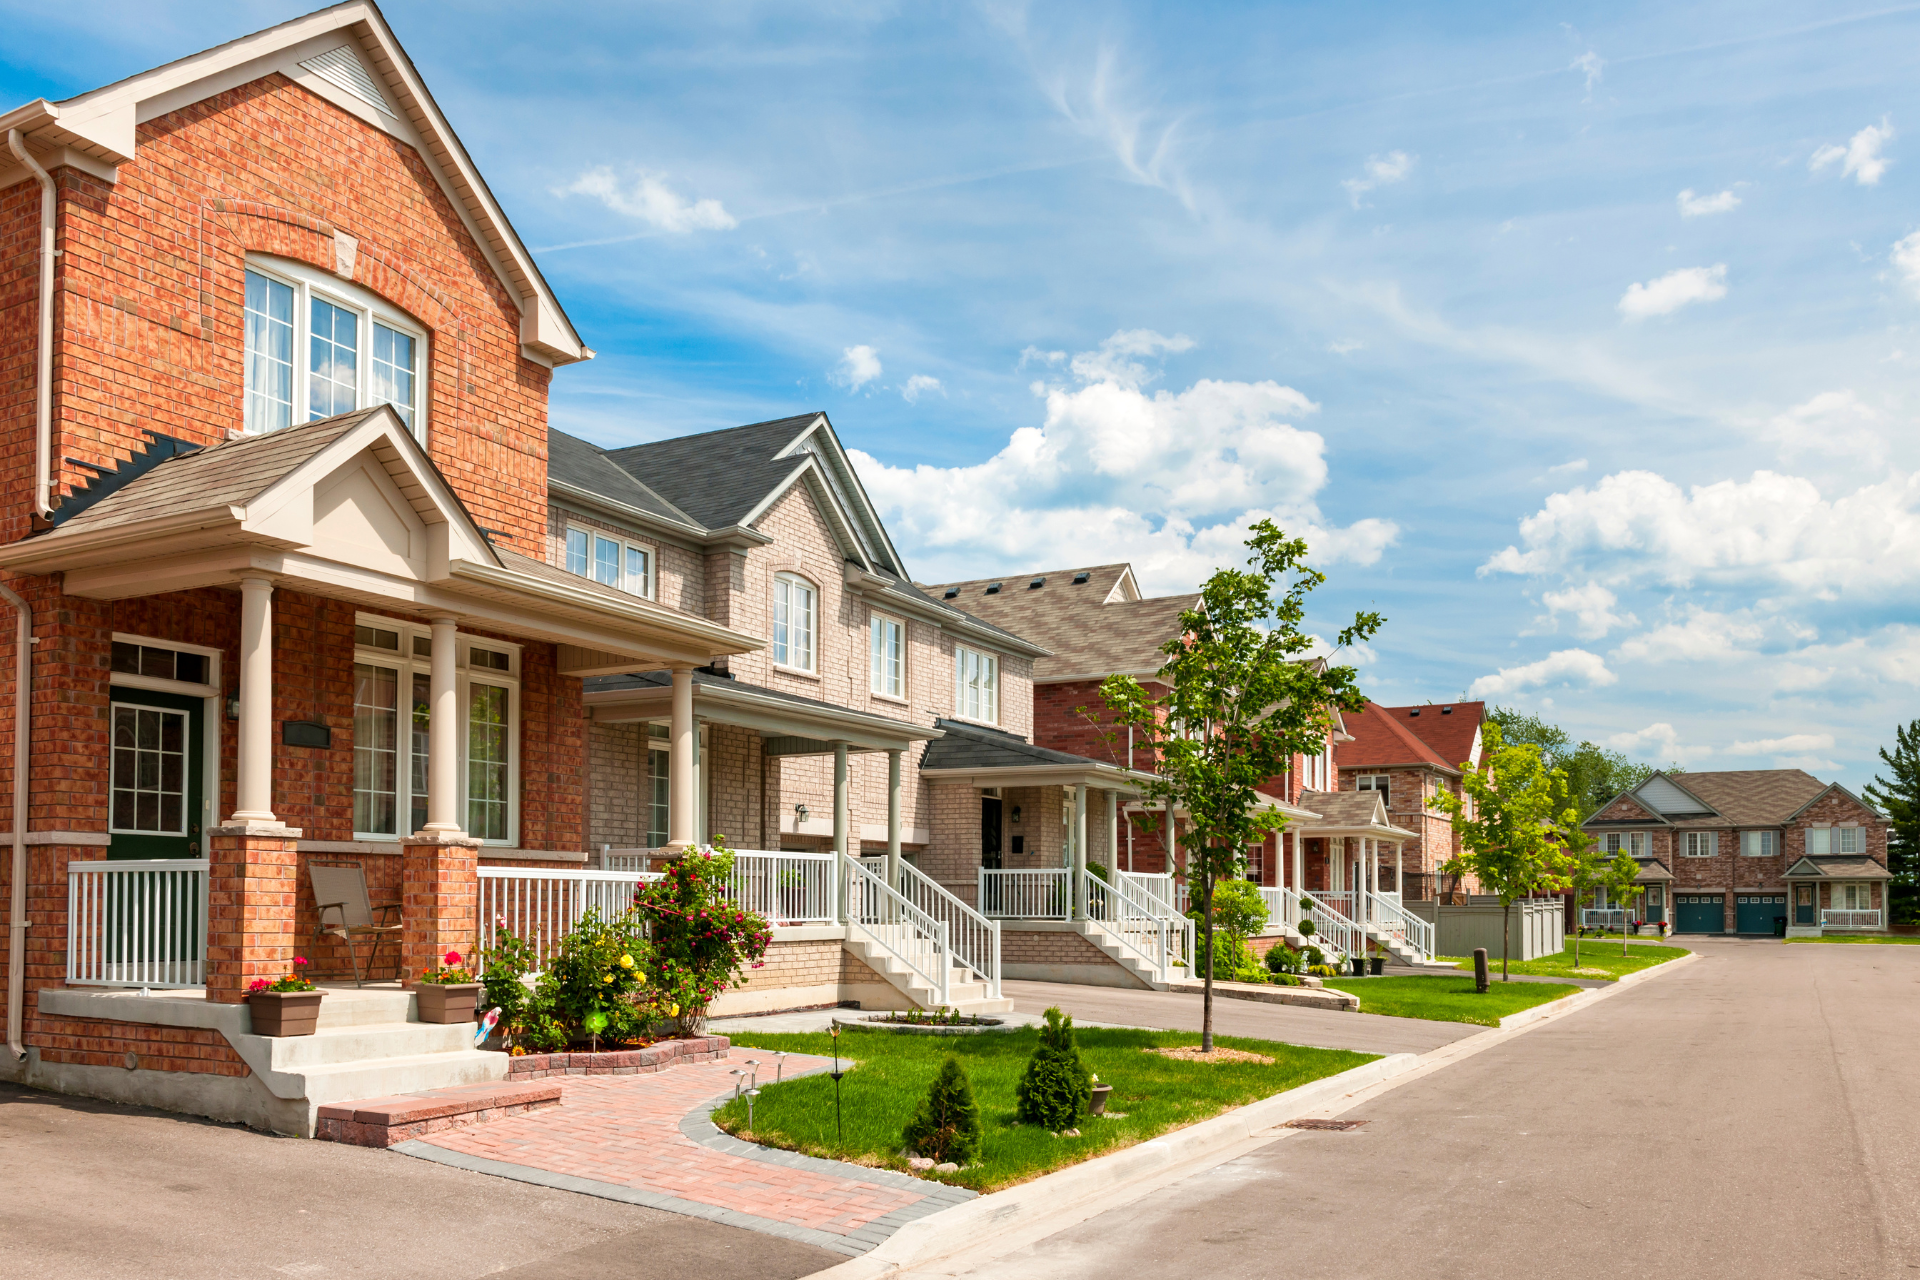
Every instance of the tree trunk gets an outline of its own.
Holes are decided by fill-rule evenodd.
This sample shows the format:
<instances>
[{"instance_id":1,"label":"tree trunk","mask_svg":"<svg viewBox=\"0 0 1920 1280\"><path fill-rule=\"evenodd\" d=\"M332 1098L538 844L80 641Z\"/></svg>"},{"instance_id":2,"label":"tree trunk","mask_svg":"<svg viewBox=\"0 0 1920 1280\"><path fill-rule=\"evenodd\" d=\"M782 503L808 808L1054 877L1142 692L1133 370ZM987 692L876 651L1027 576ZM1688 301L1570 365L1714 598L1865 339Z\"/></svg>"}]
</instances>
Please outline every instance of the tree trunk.
<instances>
[{"instance_id":1,"label":"tree trunk","mask_svg":"<svg viewBox=\"0 0 1920 1280\"><path fill-rule=\"evenodd\" d=\"M1508 958L1510 946L1510 920L1511 902L1503 899L1503 939L1502 962L1502 982L1510 981L1508 969Z\"/></svg>"},{"instance_id":2,"label":"tree trunk","mask_svg":"<svg viewBox=\"0 0 1920 1280\"><path fill-rule=\"evenodd\" d=\"M1210 1053L1213 1048L1213 1026L1212 1022L1213 1004L1214 963L1213 918L1213 878L1203 865L1202 879L1203 933L1203 963L1204 967L1202 1053Z\"/></svg>"}]
</instances>

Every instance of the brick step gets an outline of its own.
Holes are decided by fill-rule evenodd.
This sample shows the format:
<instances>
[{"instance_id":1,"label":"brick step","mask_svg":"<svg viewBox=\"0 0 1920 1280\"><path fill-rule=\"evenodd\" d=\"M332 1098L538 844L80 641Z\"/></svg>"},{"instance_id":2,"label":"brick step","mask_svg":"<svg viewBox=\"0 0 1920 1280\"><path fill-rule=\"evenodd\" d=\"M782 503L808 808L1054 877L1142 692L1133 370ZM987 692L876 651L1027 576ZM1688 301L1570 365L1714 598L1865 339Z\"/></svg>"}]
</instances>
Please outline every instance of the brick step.
<instances>
[{"instance_id":1,"label":"brick step","mask_svg":"<svg viewBox=\"0 0 1920 1280\"><path fill-rule=\"evenodd\" d=\"M469 1084L351 1102L328 1104L318 1107L315 1138L353 1145L383 1148L445 1130L490 1121L560 1104L563 1086L560 1082L529 1080Z\"/></svg>"}]
</instances>

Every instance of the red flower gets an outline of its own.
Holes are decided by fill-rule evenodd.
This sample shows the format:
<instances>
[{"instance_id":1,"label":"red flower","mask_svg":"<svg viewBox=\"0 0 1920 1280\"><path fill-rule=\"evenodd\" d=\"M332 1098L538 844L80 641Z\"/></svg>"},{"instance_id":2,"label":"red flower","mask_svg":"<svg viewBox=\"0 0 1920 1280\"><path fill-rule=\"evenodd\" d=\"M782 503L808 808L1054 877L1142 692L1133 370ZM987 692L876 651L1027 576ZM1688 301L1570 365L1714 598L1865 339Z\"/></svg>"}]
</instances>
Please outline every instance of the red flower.
<instances>
[{"instance_id":1,"label":"red flower","mask_svg":"<svg viewBox=\"0 0 1920 1280\"><path fill-rule=\"evenodd\" d=\"M443 963L449 966L456 966L460 964L462 958L459 952L450 949L443 958Z\"/></svg>"},{"instance_id":2,"label":"red flower","mask_svg":"<svg viewBox=\"0 0 1920 1280\"><path fill-rule=\"evenodd\" d=\"M305 958L296 956L293 959L292 963L297 966L305 966L309 963Z\"/></svg>"}]
</instances>

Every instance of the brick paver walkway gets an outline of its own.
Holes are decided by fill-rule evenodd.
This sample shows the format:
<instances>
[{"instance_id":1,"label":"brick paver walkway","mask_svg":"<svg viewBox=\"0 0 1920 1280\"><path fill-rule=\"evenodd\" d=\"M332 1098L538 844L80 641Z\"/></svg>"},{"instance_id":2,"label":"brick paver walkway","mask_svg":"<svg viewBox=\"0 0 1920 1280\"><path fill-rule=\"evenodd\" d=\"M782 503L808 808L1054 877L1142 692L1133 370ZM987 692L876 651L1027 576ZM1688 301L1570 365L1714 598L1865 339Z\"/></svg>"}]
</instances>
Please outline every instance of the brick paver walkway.
<instances>
[{"instance_id":1,"label":"brick paver walkway","mask_svg":"<svg viewBox=\"0 0 1920 1280\"><path fill-rule=\"evenodd\" d=\"M483 1172L711 1218L855 1254L869 1250L906 1222L971 1197L972 1193L899 1174L753 1146L720 1133L706 1117L717 1099L732 1093L738 1057L645 1075L561 1077L565 1090L561 1106L405 1142L393 1150ZM826 1061L792 1053L784 1063L787 1077L826 1068ZM760 1083L765 1087L773 1073L769 1064L761 1068Z\"/></svg>"}]
</instances>

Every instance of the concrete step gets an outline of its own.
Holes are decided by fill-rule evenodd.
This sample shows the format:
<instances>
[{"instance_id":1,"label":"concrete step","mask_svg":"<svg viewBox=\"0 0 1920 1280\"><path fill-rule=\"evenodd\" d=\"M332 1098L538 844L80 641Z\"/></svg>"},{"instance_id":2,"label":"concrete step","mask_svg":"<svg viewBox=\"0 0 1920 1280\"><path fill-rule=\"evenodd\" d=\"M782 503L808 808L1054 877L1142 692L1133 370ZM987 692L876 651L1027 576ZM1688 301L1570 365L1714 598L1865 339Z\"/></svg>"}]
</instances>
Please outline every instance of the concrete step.
<instances>
[{"instance_id":1,"label":"concrete step","mask_svg":"<svg viewBox=\"0 0 1920 1280\"><path fill-rule=\"evenodd\" d=\"M318 1028L313 1035L272 1038L272 1067L277 1071L303 1071L310 1068L472 1050L474 1027L472 1023L440 1024L393 1022Z\"/></svg>"},{"instance_id":2,"label":"concrete step","mask_svg":"<svg viewBox=\"0 0 1920 1280\"><path fill-rule=\"evenodd\" d=\"M414 993L390 985L360 988L319 984L326 994L321 1002L317 1025L319 1029L362 1025L412 1022L416 1018Z\"/></svg>"},{"instance_id":3,"label":"concrete step","mask_svg":"<svg viewBox=\"0 0 1920 1280\"><path fill-rule=\"evenodd\" d=\"M503 1080L508 1074L508 1058L506 1054L467 1049L456 1052L433 1053L363 1062L307 1067L288 1073L305 1079L304 1099L313 1105L414 1093L424 1090Z\"/></svg>"}]
</instances>

